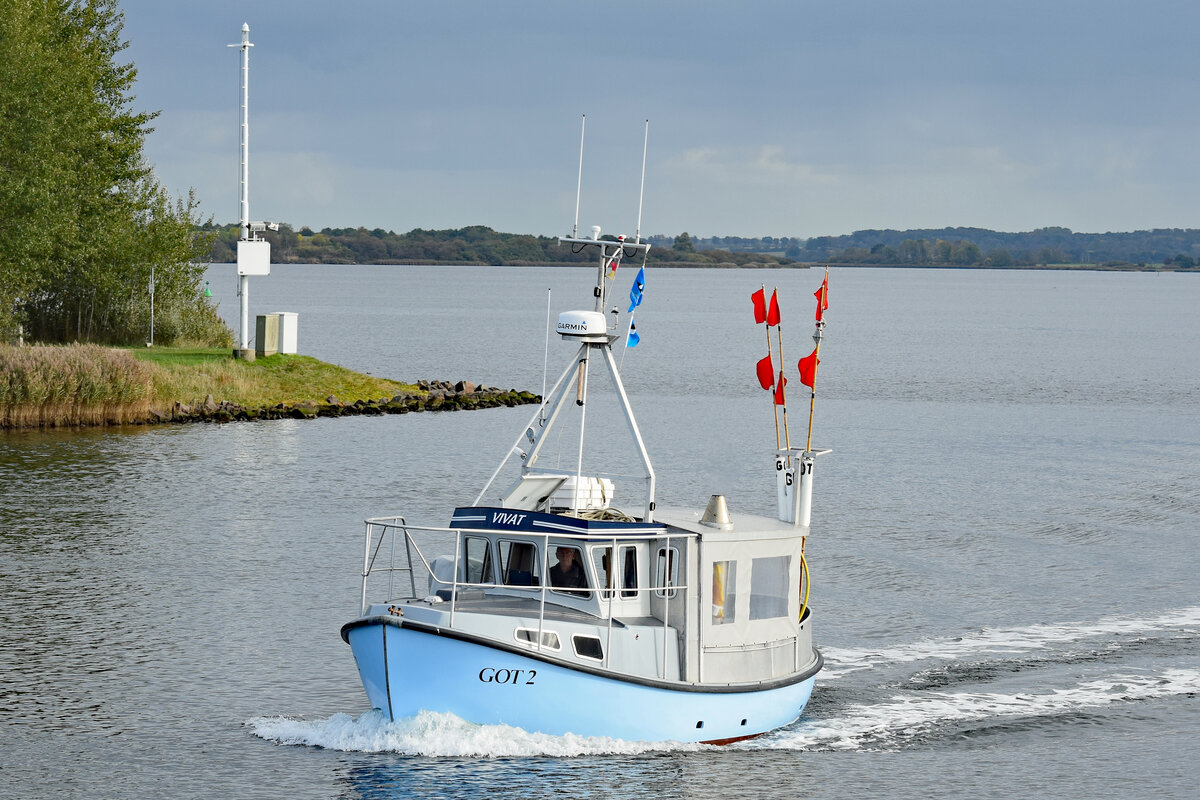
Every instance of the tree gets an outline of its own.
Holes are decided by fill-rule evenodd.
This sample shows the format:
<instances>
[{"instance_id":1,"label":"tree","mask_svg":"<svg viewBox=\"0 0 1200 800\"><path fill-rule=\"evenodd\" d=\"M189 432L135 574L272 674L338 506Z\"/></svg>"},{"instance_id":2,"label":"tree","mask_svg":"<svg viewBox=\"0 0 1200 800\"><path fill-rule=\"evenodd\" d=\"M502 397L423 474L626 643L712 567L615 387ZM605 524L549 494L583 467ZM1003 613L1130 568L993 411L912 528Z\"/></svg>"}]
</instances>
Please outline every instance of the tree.
<instances>
[{"instance_id":1,"label":"tree","mask_svg":"<svg viewBox=\"0 0 1200 800\"><path fill-rule=\"evenodd\" d=\"M980 248L972 242L962 241L953 244L951 259L955 264L967 266L982 263L983 257Z\"/></svg>"},{"instance_id":2,"label":"tree","mask_svg":"<svg viewBox=\"0 0 1200 800\"><path fill-rule=\"evenodd\" d=\"M1014 260L1011 254L1005 249L1000 248L989 251L986 258L986 263L991 266L996 267L1009 267L1014 264Z\"/></svg>"},{"instance_id":3,"label":"tree","mask_svg":"<svg viewBox=\"0 0 1200 800\"><path fill-rule=\"evenodd\" d=\"M694 245L689 234L686 231L675 237L672 249L677 252L684 253L694 253L695 249Z\"/></svg>"},{"instance_id":4,"label":"tree","mask_svg":"<svg viewBox=\"0 0 1200 800\"><path fill-rule=\"evenodd\" d=\"M900 262L906 264L928 264L931 258L929 242L924 239L913 239L909 238L902 241L897 248L897 255Z\"/></svg>"},{"instance_id":5,"label":"tree","mask_svg":"<svg viewBox=\"0 0 1200 800\"><path fill-rule=\"evenodd\" d=\"M84 340L129 343L141 340L149 326L149 280L153 268L156 287L156 322L160 316L169 324L156 326L156 340L169 341L181 331L218 344L231 339L227 329L199 296L208 237L197 233L197 205L194 196L172 201L143 158L143 144L155 114L132 110L135 65L121 62L123 17L116 0L0 0L0 155L0 335L20 322L31 339L54 341Z\"/></svg>"},{"instance_id":6,"label":"tree","mask_svg":"<svg viewBox=\"0 0 1200 800\"><path fill-rule=\"evenodd\" d=\"M951 263L953 249L953 245L948 241L941 239L937 239L934 244L932 251L932 262L936 264L946 264Z\"/></svg>"}]
</instances>

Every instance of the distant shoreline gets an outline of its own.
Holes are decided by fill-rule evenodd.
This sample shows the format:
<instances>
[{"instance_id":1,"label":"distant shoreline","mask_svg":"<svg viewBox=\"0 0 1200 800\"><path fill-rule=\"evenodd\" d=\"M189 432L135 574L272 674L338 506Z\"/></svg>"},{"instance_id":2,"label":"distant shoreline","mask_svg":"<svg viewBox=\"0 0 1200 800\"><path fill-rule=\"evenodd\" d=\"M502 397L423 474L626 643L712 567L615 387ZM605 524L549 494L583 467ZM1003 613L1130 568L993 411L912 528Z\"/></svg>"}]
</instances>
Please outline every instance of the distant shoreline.
<instances>
[{"instance_id":1,"label":"distant shoreline","mask_svg":"<svg viewBox=\"0 0 1200 800\"><path fill-rule=\"evenodd\" d=\"M750 270L755 269L779 270L825 268L860 268L985 271L1084 271L1107 272L1168 272L1200 274L1200 267L1180 268L1159 264L1139 264L1127 263L1107 265L1097 264L1062 264L1001 266L983 265L846 263L832 262L794 262L783 264L754 263L745 265L678 262L659 263L646 266L653 269ZM324 266L332 268L350 266L425 266L454 268L461 267L490 267L499 268L522 267L571 267L594 268L593 264L582 264L578 262L536 263L513 263L500 265L470 262L390 261L377 263L318 263L298 262L282 263L277 266ZM211 262L211 266L235 266L230 262Z\"/></svg>"}]
</instances>

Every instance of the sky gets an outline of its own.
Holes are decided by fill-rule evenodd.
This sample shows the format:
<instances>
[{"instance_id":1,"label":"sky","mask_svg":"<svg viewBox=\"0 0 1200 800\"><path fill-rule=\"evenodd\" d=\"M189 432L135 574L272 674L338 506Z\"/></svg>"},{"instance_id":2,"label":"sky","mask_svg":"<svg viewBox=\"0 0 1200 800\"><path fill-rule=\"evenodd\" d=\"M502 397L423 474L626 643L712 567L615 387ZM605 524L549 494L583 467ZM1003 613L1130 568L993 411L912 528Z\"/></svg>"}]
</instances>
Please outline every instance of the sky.
<instances>
[{"instance_id":1,"label":"sky","mask_svg":"<svg viewBox=\"0 0 1200 800\"><path fill-rule=\"evenodd\" d=\"M1009 232L1059 225L1083 232L1200 227L1200 4L1192 0L824 0L606 0L437 0L240 0L122 0L128 49L121 56L138 66L135 109L160 111L145 151L159 178L175 196L195 189L204 216L235 224L239 216L240 51L235 48L244 21L250 31L250 216L300 227L377 227L399 232L481 225L512 233L567 235L574 225L582 117L586 115L579 226L632 235L637 230L645 120L649 125L641 234L810 237L873 229L980 227Z\"/></svg>"}]
</instances>

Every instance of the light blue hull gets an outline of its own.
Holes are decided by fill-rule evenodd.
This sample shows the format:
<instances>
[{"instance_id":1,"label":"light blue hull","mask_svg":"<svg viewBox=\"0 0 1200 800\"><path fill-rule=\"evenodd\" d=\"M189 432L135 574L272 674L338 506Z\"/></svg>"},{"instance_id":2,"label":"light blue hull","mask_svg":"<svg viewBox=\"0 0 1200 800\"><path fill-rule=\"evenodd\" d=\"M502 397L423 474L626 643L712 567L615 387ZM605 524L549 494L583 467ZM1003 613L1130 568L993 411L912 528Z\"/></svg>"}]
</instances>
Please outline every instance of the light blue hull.
<instances>
[{"instance_id":1,"label":"light blue hull","mask_svg":"<svg viewBox=\"0 0 1200 800\"><path fill-rule=\"evenodd\" d=\"M754 736L789 724L800 715L811 694L820 660L807 677L786 685L751 691L688 691L610 678L465 640L390 624L374 623L347 626L345 631L371 704L394 719L411 716L422 710L449 712L477 724L509 724L529 731L646 741L723 742Z\"/></svg>"}]
</instances>

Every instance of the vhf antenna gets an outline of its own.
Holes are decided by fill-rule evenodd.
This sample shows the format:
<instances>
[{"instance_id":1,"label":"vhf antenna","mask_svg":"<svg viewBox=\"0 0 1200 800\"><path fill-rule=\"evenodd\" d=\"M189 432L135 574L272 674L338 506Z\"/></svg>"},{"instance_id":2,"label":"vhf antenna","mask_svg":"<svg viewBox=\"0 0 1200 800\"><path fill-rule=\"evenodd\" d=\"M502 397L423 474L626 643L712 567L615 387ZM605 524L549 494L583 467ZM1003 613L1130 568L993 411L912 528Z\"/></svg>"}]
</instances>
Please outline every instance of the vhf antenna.
<instances>
[{"instance_id":1,"label":"vhf antenna","mask_svg":"<svg viewBox=\"0 0 1200 800\"><path fill-rule=\"evenodd\" d=\"M577 197L575 213L575 220L572 232L572 238L577 238L578 234L578 225L580 202L584 141L584 137L586 125L586 114L582 115L580 146L579 164L577 186Z\"/></svg>"},{"instance_id":2,"label":"vhf antenna","mask_svg":"<svg viewBox=\"0 0 1200 800\"><path fill-rule=\"evenodd\" d=\"M644 189L646 166L646 157L648 142L648 118L645 124L643 156L641 179L641 186L639 194L639 206L635 236L635 243L640 243L640 228L642 217L642 212L644 193Z\"/></svg>"}]
</instances>

